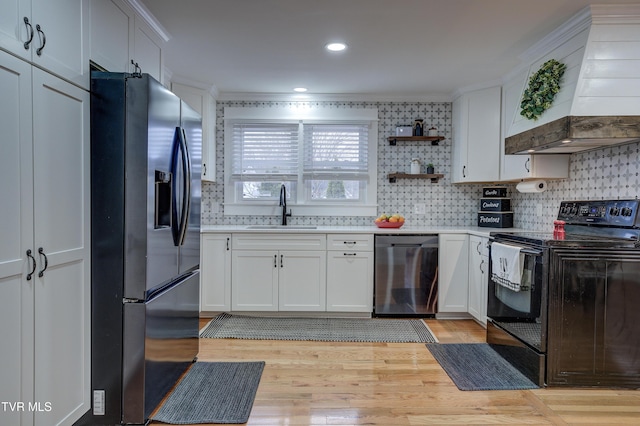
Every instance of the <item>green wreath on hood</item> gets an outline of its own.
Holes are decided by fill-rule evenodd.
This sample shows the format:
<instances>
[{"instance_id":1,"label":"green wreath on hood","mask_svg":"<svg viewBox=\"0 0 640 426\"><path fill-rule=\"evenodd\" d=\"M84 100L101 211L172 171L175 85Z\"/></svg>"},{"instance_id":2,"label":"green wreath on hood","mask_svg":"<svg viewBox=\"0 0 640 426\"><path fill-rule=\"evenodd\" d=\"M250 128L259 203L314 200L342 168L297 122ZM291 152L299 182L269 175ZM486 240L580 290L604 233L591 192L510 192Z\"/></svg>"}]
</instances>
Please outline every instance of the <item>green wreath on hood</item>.
<instances>
[{"instance_id":1,"label":"green wreath on hood","mask_svg":"<svg viewBox=\"0 0 640 426\"><path fill-rule=\"evenodd\" d=\"M530 77L528 87L525 89L520 106L521 110L520 114L526 118L536 120L546 110L551 107L553 101L560 88L560 80L566 69L566 65L554 59L551 59L544 63L538 71Z\"/></svg>"}]
</instances>

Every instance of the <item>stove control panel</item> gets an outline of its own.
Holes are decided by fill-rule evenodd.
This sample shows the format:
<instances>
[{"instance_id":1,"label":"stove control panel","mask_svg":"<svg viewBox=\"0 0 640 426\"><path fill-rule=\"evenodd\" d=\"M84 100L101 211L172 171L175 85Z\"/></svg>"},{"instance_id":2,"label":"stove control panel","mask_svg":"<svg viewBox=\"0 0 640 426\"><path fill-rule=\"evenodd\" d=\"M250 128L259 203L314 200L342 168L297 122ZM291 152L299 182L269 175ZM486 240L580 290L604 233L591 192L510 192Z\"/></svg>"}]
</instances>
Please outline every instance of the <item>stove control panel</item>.
<instances>
[{"instance_id":1,"label":"stove control panel","mask_svg":"<svg viewBox=\"0 0 640 426\"><path fill-rule=\"evenodd\" d=\"M634 228L640 228L640 218L638 214L640 207L640 200L598 200L596 201L563 201L561 203L557 218L564 221L568 224L610 226Z\"/></svg>"}]
</instances>

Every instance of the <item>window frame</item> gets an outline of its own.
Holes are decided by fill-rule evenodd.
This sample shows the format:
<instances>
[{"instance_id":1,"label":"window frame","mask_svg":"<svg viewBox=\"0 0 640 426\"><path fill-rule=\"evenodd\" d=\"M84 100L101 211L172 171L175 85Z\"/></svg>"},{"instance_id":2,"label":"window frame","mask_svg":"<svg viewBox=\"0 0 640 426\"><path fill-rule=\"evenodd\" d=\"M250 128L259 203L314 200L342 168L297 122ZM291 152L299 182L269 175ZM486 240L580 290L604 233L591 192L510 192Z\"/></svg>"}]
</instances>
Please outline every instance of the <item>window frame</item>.
<instances>
[{"instance_id":1,"label":"window frame","mask_svg":"<svg viewBox=\"0 0 640 426\"><path fill-rule=\"evenodd\" d=\"M292 209L294 216L375 216L377 212L377 156L378 134L378 108L346 109L322 108L300 105L290 105L285 107L224 107L224 214L232 216L237 215L266 216L277 215L282 212L277 200L237 200L236 187L232 175L233 125L237 123L272 123L277 124L290 123L298 123L300 127L299 136L299 153L303 151L304 141L302 129L305 124L340 124L369 123L368 153L368 178L364 200L307 200L307 182L303 175L303 159L301 154L296 189L296 199L287 199L288 207Z\"/></svg>"}]
</instances>

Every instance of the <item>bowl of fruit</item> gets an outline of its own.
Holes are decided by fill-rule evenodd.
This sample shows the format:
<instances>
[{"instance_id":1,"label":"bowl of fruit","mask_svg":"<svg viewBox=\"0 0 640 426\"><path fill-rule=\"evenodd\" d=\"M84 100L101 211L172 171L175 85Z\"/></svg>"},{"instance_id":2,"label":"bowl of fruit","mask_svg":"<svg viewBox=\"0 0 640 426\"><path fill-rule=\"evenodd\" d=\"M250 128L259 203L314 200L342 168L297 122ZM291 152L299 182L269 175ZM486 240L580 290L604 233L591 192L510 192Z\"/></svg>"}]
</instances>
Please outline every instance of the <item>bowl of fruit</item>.
<instances>
[{"instance_id":1,"label":"bowl of fruit","mask_svg":"<svg viewBox=\"0 0 640 426\"><path fill-rule=\"evenodd\" d=\"M382 214L374 220L374 222L378 228L400 228L404 224L405 220L403 216L398 214L389 215L385 214Z\"/></svg>"}]
</instances>

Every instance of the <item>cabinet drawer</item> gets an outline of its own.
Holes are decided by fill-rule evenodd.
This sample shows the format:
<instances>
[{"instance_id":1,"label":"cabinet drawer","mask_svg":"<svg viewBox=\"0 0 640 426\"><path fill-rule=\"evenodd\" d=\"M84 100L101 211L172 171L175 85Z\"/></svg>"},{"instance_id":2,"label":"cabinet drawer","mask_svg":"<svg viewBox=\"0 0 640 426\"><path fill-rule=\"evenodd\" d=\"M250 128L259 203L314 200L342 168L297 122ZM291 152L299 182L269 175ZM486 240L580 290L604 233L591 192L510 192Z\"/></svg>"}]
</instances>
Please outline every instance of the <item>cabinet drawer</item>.
<instances>
[{"instance_id":1,"label":"cabinet drawer","mask_svg":"<svg viewBox=\"0 0 640 426\"><path fill-rule=\"evenodd\" d=\"M372 234L327 234L327 249L331 251L341 251L345 250L354 251L373 251L374 243L374 238Z\"/></svg>"},{"instance_id":2,"label":"cabinet drawer","mask_svg":"<svg viewBox=\"0 0 640 426\"><path fill-rule=\"evenodd\" d=\"M326 236L323 234L289 234L273 235L272 233L256 234L232 234L232 249L235 250L326 250Z\"/></svg>"}]
</instances>

